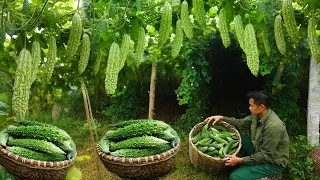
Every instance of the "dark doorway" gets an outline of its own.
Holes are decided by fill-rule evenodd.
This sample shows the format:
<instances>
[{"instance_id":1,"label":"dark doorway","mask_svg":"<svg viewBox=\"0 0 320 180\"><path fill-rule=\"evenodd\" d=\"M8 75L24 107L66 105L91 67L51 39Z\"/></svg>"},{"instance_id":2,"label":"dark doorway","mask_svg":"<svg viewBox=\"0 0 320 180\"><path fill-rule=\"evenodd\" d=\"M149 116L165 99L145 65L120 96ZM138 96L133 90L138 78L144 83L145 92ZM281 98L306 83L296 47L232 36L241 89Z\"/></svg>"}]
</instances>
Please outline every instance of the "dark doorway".
<instances>
[{"instance_id":1,"label":"dark doorway","mask_svg":"<svg viewBox=\"0 0 320 180\"><path fill-rule=\"evenodd\" d=\"M210 105L210 113L217 114L223 114L227 116L240 116L247 115L250 113L248 109L248 99L246 98L246 94L251 91L258 90L263 90L263 86L266 84L266 79L260 75L256 77L252 75L246 63L245 58L241 49L235 41L233 40L232 44L227 48L223 46L220 38L219 37L213 40L211 48L207 53L208 60L211 74L210 91L209 97Z\"/></svg>"}]
</instances>

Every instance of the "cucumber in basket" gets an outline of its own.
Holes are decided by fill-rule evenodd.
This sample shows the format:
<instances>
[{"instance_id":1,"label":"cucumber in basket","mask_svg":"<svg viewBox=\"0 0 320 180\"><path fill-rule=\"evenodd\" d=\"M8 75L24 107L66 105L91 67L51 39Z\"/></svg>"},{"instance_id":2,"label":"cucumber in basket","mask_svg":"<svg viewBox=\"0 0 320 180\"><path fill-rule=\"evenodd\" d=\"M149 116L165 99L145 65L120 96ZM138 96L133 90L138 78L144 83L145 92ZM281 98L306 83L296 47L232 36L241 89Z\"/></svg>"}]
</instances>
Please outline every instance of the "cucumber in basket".
<instances>
[{"instance_id":1,"label":"cucumber in basket","mask_svg":"<svg viewBox=\"0 0 320 180\"><path fill-rule=\"evenodd\" d=\"M229 132L223 127L221 126L215 125L210 127L209 128L207 124L193 137L192 138L192 143L195 144L196 148L203 153L204 153L215 158L223 158L228 154L234 154L236 151L239 144L238 139L235 133Z\"/></svg>"}]
</instances>

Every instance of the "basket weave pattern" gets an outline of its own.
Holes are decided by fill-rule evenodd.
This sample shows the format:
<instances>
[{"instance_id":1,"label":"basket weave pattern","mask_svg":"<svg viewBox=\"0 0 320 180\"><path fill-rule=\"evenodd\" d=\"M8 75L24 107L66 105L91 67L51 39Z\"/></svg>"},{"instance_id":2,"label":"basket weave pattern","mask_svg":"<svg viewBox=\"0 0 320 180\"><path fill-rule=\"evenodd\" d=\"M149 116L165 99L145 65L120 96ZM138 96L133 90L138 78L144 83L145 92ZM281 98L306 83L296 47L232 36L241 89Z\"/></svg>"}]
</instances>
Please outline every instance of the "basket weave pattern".
<instances>
[{"instance_id":1,"label":"basket weave pattern","mask_svg":"<svg viewBox=\"0 0 320 180\"><path fill-rule=\"evenodd\" d=\"M309 157L313 160L313 170L319 177L320 175L320 147L318 147L316 148L309 153L308 156Z\"/></svg>"},{"instance_id":2,"label":"basket weave pattern","mask_svg":"<svg viewBox=\"0 0 320 180\"><path fill-rule=\"evenodd\" d=\"M226 167L223 162L222 159L215 158L211 156L205 154L198 150L196 147L192 142L192 137L196 135L207 123L208 122L201 122L193 127L189 134L189 154L191 162L194 166L202 170L209 171L207 172L217 173L223 171ZM238 154L242 146L240 134L239 133L234 127L227 123L222 121L219 121L219 122L215 124L224 127L227 131L232 132L234 132L239 142L238 148L234 154ZM209 127L213 125L209 121L208 123Z\"/></svg>"},{"instance_id":3,"label":"basket weave pattern","mask_svg":"<svg viewBox=\"0 0 320 180\"><path fill-rule=\"evenodd\" d=\"M178 152L180 145L180 141L175 147L163 153L151 156L136 158L125 158L109 155L101 151L98 145L97 146L98 155L106 168L111 172L112 172L123 178L140 179L147 179L161 176L167 173L173 165L176 153Z\"/></svg>"},{"instance_id":4,"label":"basket weave pattern","mask_svg":"<svg viewBox=\"0 0 320 180\"><path fill-rule=\"evenodd\" d=\"M14 154L8 151L1 146L0 147L0 163L9 173L13 175L17 178L21 180L59 180L64 179L69 169L74 162L75 157L70 160L61 161L55 162L48 162L28 159Z\"/></svg>"}]
</instances>

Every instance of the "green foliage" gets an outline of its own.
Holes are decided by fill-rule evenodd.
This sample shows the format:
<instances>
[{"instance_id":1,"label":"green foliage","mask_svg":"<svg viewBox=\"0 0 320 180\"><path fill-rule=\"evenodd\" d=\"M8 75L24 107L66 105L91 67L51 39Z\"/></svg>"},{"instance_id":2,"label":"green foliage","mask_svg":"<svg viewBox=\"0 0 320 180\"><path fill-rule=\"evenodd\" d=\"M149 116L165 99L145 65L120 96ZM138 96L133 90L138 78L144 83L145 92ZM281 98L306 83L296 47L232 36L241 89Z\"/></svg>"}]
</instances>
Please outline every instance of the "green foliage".
<instances>
[{"instance_id":1,"label":"green foliage","mask_svg":"<svg viewBox=\"0 0 320 180\"><path fill-rule=\"evenodd\" d=\"M179 104L180 105L189 104L189 103L193 97L191 96L192 92L200 88L201 85L205 84L209 84L210 77L208 75L208 63L205 58L206 57L202 54L204 53L201 48L197 49L198 48L196 48L188 50L186 54L184 54L187 60L185 62L185 68L182 73L182 79L181 83L176 92L178 98Z\"/></svg>"},{"instance_id":2,"label":"green foliage","mask_svg":"<svg viewBox=\"0 0 320 180\"><path fill-rule=\"evenodd\" d=\"M101 124L95 119L93 119L89 122L91 122L91 127L93 131L95 129L93 128L97 128L97 129L101 127ZM89 132L88 123L85 123L82 127L82 131L84 135L88 136L89 134Z\"/></svg>"},{"instance_id":3,"label":"green foliage","mask_svg":"<svg viewBox=\"0 0 320 180\"><path fill-rule=\"evenodd\" d=\"M272 109L274 109L282 120L286 123L287 127L288 133L293 135L302 134L306 134L306 116L299 105L299 101L301 96L299 89L302 82L307 81L307 77L309 64L309 58L306 54L307 48L307 44L306 40L302 40L297 46L289 46L287 47L296 49L296 53L291 53L292 51L290 48L290 50L286 57L282 59L279 68L274 70L272 74L272 79L266 84L265 88L270 92L272 92Z\"/></svg>"},{"instance_id":4,"label":"green foliage","mask_svg":"<svg viewBox=\"0 0 320 180\"><path fill-rule=\"evenodd\" d=\"M186 49L182 55L182 58L184 58L183 71L181 75L182 79L181 83L176 91L177 97L178 97L179 105L188 105L188 110L187 108L186 113L181 116L178 123L181 129L187 131L194 126L195 122L200 122L205 117L208 105L208 91L207 87L210 81L210 78L208 72L209 68L208 63L204 54L207 49L209 44L208 42L215 38L212 34L196 40L189 43L191 44L186 43Z\"/></svg>"},{"instance_id":5,"label":"green foliage","mask_svg":"<svg viewBox=\"0 0 320 180\"><path fill-rule=\"evenodd\" d=\"M290 154L290 160L283 174L283 179L298 180L312 180L319 179L312 170L313 170L313 162L311 158L307 156L313 149L310 145L307 144L307 138L304 136L297 136L292 139L292 141L289 146Z\"/></svg>"},{"instance_id":6,"label":"green foliage","mask_svg":"<svg viewBox=\"0 0 320 180\"><path fill-rule=\"evenodd\" d=\"M7 180L16 180L16 178L8 172L5 168L0 165L0 179Z\"/></svg>"},{"instance_id":7,"label":"green foliage","mask_svg":"<svg viewBox=\"0 0 320 180\"><path fill-rule=\"evenodd\" d=\"M147 112L147 109L143 108L147 105L145 105L148 94L144 93L148 91L148 86L140 82L136 81L132 81L127 84L127 86L123 86L121 89L111 96L110 101L110 103L107 107L103 112L106 116L108 120L108 123L113 123L119 121L117 120L129 119L133 119L137 117L141 112Z\"/></svg>"},{"instance_id":8,"label":"green foliage","mask_svg":"<svg viewBox=\"0 0 320 180\"><path fill-rule=\"evenodd\" d=\"M3 116L8 116L8 112L7 111L9 107L8 105L0 100L0 117Z\"/></svg>"}]
</instances>

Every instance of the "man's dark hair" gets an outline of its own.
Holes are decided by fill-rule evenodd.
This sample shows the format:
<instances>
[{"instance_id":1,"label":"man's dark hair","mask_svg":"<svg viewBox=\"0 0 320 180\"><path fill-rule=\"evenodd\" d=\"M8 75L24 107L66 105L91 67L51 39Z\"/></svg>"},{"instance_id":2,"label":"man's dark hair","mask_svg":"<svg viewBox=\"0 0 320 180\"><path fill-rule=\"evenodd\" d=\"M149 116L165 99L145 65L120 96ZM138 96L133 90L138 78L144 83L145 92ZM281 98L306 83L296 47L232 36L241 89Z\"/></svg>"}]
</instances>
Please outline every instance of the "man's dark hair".
<instances>
[{"instance_id":1,"label":"man's dark hair","mask_svg":"<svg viewBox=\"0 0 320 180\"><path fill-rule=\"evenodd\" d=\"M263 104L266 108L269 108L271 103L270 104L270 99L269 95L265 92L261 91L254 91L250 92L245 96L250 99L252 98L254 100L254 104L259 105Z\"/></svg>"}]
</instances>

